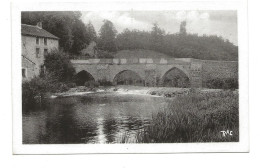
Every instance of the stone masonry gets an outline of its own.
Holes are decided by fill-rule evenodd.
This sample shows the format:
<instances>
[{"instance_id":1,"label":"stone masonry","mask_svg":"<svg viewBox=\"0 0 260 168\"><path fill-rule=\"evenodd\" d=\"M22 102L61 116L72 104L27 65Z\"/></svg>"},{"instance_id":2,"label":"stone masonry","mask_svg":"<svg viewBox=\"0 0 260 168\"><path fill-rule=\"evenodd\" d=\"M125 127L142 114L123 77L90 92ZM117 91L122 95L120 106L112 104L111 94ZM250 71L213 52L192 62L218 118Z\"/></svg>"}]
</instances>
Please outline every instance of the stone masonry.
<instances>
[{"instance_id":1,"label":"stone masonry","mask_svg":"<svg viewBox=\"0 0 260 168\"><path fill-rule=\"evenodd\" d=\"M137 59L97 59L75 60L71 60L72 63L77 73L78 73L84 70L93 76L96 81L103 80L109 81L113 83L116 75L123 71L128 70L137 73L144 82L146 86L156 86L157 82L162 83L163 78L165 74L174 68L181 70L188 77L192 87L202 87L204 81L208 79L217 78L238 78L238 62L234 61L214 61L200 60L188 58L178 58L164 59L166 58L158 59L141 58Z\"/></svg>"}]
</instances>

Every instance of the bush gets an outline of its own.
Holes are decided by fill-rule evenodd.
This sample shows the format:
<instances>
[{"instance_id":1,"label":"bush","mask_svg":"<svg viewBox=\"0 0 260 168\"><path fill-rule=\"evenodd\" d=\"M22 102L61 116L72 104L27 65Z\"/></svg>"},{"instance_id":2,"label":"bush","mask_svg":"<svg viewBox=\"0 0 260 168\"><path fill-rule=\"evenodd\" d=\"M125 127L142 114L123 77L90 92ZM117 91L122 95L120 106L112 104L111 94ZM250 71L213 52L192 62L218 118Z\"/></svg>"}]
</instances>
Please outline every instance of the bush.
<instances>
[{"instance_id":1,"label":"bush","mask_svg":"<svg viewBox=\"0 0 260 168\"><path fill-rule=\"evenodd\" d=\"M57 51L52 51L52 52L46 55L45 57L44 64L46 68L46 72L56 79L57 79L58 82L65 82L72 81L73 75L74 77L75 70L72 65L70 61L69 56L64 53Z\"/></svg>"},{"instance_id":2,"label":"bush","mask_svg":"<svg viewBox=\"0 0 260 168\"><path fill-rule=\"evenodd\" d=\"M57 91L60 92L64 92L69 90L69 88L66 84L62 83L59 83L59 87Z\"/></svg>"},{"instance_id":3,"label":"bush","mask_svg":"<svg viewBox=\"0 0 260 168\"><path fill-rule=\"evenodd\" d=\"M100 85L100 83L95 81L94 83L94 87L99 87Z\"/></svg>"},{"instance_id":4,"label":"bush","mask_svg":"<svg viewBox=\"0 0 260 168\"><path fill-rule=\"evenodd\" d=\"M95 86L95 81L91 80L92 81L86 81L84 84L85 87L94 88Z\"/></svg>"},{"instance_id":5,"label":"bush","mask_svg":"<svg viewBox=\"0 0 260 168\"><path fill-rule=\"evenodd\" d=\"M67 85L69 88L73 88L76 87L76 83L67 83Z\"/></svg>"},{"instance_id":6,"label":"bush","mask_svg":"<svg viewBox=\"0 0 260 168\"><path fill-rule=\"evenodd\" d=\"M99 58L114 58L113 54L107 51L99 50L98 49L97 56Z\"/></svg>"},{"instance_id":7,"label":"bush","mask_svg":"<svg viewBox=\"0 0 260 168\"><path fill-rule=\"evenodd\" d=\"M238 79L230 78L228 80L227 78L224 82L224 84L223 88L226 89L238 89Z\"/></svg>"},{"instance_id":8,"label":"bush","mask_svg":"<svg viewBox=\"0 0 260 168\"><path fill-rule=\"evenodd\" d=\"M64 92L68 90L69 90L69 88L66 84L61 82L57 82L54 78L48 75L44 76L46 77L39 78L41 77L36 77L29 81L23 82L22 85L22 105L23 111L26 111L34 109L38 106L43 104L46 98L46 94L49 92L55 93L60 92Z\"/></svg>"},{"instance_id":9,"label":"bush","mask_svg":"<svg viewBox=\"0 0 260 168\"><path fill-rule=\"evenodd\" d=\"M43 99L47 90L48 90L48 82L47 82L41 78L37 77L38 78L34 78L30 81L27 81L22 83L22 107L23 111L26 111L30 109L34 109L38 105L37 97L41 99Z\"/></svg>"},{"instance_id":10,"label":"bush","mask_svg":"<svg viewBox=\"0 0 260 168\"><path fill-rule=\"evenodd\" d=\"M211 79L206 81L206 86L207 88L216 89L238 89L238 79L230 78L214 78L216 79Z\"/></svg>"},{"instance_id":11,"label":"bush","mask_svg":"<svg viewBox=\"0 0 260 168\"><path fill-rule=\"evenodd\" d=\"M113 86L113 83L109 81L105 80L100 80L98 81L101 86Z\"/></svg>"}]
</instances>

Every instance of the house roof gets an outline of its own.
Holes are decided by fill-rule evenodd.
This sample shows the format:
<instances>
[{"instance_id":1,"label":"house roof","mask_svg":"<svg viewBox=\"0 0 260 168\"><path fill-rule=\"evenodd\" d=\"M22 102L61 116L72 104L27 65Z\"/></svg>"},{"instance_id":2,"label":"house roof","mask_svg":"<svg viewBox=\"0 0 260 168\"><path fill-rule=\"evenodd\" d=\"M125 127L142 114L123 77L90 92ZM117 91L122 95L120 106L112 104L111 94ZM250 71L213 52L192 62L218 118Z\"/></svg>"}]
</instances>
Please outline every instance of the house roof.
<instances>
[{"instance_id":1,"label":"house roof","mask_svg":"<svg viewBox=\"0 0 260 168\"><path fill-rule=\"evenodd\" d=\"M59 39L58 37L41 28L40 28L37 26L22 24L21 29L21 31L22 35L26 35L38 37L43 37L55 39Z\"/></svg>"}]
</instances>

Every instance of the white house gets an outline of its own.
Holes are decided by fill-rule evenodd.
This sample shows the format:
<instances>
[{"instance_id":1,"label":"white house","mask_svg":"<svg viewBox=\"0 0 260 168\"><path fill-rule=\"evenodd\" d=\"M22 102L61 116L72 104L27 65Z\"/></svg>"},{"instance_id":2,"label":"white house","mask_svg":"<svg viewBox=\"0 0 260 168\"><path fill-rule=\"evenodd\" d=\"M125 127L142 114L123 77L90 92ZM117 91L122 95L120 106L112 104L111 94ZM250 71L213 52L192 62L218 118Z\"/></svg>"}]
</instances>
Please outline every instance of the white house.
<instances>
[{"instance_id":1,"label":"white house","mask_svg":"<svg viewBox=\"0 0 260 168\"><path fill-rule=\"evenodd\" d=\"M29 80L33 78L34 76L38 76L40 73L41 68L43 68L44 58L45 55L52 50L60 48L59 47L59 38L54 35L43 29L42 28L42 24L40 21L36 26L23 24L21 26L21 31L22 41L21 45L22 49L22 73L23 81Z\"/></svg>"}]
</instances>

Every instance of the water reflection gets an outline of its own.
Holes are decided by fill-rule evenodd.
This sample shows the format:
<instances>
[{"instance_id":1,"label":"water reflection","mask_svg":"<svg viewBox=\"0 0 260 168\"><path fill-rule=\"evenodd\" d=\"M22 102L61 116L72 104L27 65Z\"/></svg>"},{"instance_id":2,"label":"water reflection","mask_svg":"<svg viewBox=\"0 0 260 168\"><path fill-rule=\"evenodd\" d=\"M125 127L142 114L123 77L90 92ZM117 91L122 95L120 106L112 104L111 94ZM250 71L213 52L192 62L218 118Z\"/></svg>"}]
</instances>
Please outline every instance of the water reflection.
<instances>
[{"instance_id":1,"label":"water reflection","mask_svg":"<svg viewBox=\"0 0 260 168\"><path fill-rule=\"evenodd\" d=\"M23 143L34 144L60 144L67 143L65 144L86 143L117 143L122 137L122 135L126 133L134 135L141 129L150 122L153 113L157 112L159 108L161 108L167 104L167 100L163 98L137 95L120 95L113 93L97 93L72 97L59 98L51 100L47 109L43 111L36 111L29 113L23 115Z\"/></svg>"}]
</instances>

